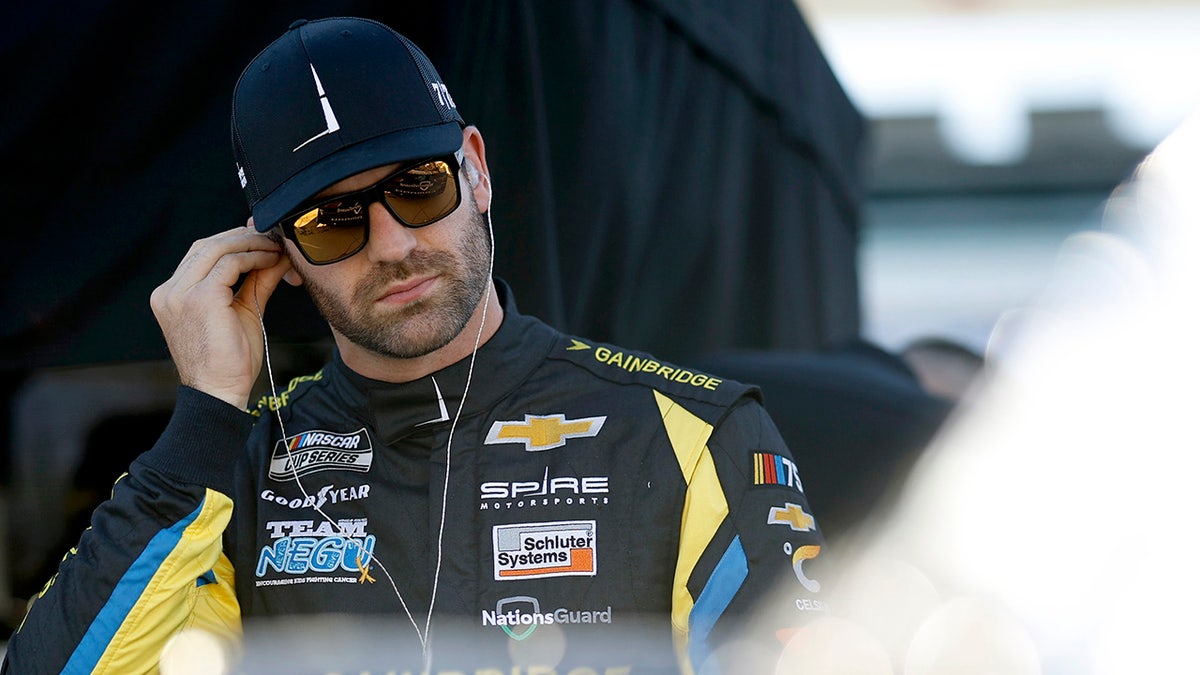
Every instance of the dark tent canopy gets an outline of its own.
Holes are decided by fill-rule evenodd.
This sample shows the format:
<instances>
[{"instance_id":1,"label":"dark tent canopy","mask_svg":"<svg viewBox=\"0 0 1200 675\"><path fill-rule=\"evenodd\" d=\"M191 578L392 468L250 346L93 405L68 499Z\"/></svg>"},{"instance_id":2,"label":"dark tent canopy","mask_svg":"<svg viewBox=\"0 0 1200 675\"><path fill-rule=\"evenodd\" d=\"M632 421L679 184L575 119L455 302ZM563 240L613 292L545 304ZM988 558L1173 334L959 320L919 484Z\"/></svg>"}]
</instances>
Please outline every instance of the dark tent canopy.
<instances>
[{"instance_id":1,"label":"dark tent canopy","mask_svg":"<svg viewBox=\"0 0 1200 675\"><path fill-rule=\"evenodd\" d=\"M2 186L7 235L0 355L5 370L163 358L166 347L147 307L150 290L167 278L193 239L244 223L248 211L237 185L229 144L228 117L231 90L244 64L296 19L351 13L394 25L429 51L467 120L483 130L494 180L498 273L512 284L523 309L571 332L650 351L677 361L728 348L808 349L857 336L859 323L855 254L863 122L836 81L792 0L644 0L256 3L66 2L16 3L0 26L6 82L0 137L7 168ZM326 335L324 326L299 290L281 290L267 313L268 330L279 340L302 342Z\"/></svg>"}]
</instances>

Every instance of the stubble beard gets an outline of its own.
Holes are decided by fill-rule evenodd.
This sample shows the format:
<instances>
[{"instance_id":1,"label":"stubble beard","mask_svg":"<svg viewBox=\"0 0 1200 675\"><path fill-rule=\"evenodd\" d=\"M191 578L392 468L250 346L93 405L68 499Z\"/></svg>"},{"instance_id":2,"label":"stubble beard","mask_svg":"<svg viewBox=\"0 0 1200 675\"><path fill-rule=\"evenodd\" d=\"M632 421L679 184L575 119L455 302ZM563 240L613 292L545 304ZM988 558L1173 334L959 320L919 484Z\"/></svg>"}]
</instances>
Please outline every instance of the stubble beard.
<instances>
[{"instance_id":1,"label":"stubble beard","mask_svg":"<svg viewBox=\"0 0 1200 675\"><path fill-rule=\"evenodd\" d=\"M357 345L380 355L396 358L415 358L429 354L451 342L466 326L490 282L490 241L482 215L472 208L470 220L465 227L466 234L455 252L415 250L402 261L376 265L357 283L348 302L342 301L333 290L305 278L305 285L317 309L330 326ZM375 301L388 286L399 280L436 272L440 288L434 294L392 310L380 310Z\"/></svg>"}]
</instances>

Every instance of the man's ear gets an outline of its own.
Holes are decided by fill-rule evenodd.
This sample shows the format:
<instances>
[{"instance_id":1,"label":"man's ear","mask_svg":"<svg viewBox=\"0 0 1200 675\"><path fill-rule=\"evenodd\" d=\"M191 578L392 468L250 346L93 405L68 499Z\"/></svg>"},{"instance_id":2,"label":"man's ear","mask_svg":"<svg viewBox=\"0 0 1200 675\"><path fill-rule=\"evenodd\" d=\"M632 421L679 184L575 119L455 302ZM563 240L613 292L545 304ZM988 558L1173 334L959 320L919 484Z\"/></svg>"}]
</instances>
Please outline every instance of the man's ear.
<instances>
[{"instance_id":1,"label":"man's ear","mask_svg":"<svg viewBox=\"0 0 1200 675\"><path fill-rule=\"evenodd\" d=\"M486 157L485 147L482 136L477 128L472 125L463 128L463 146L465 153L462 165L480 211L484 212L490 208L492 197L492 191Z\"/></svg>"}]
</instances>

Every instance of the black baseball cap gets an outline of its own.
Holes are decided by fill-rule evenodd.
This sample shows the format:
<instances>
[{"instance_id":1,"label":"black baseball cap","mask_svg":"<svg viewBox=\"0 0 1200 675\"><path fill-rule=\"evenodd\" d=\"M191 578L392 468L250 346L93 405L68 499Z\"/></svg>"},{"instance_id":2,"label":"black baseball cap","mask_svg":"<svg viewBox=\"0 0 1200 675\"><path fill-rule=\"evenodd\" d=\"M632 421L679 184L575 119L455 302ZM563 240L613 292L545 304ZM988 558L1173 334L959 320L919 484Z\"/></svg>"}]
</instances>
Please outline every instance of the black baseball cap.
<instances>
[{"instance_id":1,"label":"black baseball cap","mask_svg":"<svg viewBox=\"0 0 1200 675\"><path fill-rule=\"evenodd\" d=\"M231 121L232 142L239 178L259 232L264 232L314 194L354 174L383 165L452 154L461 147L463 122L447 89L426 55L412 42L383 23L361 18L337 17L310 21L298 20L247 65L234 88Z\"/></svg>"}]
</instances>

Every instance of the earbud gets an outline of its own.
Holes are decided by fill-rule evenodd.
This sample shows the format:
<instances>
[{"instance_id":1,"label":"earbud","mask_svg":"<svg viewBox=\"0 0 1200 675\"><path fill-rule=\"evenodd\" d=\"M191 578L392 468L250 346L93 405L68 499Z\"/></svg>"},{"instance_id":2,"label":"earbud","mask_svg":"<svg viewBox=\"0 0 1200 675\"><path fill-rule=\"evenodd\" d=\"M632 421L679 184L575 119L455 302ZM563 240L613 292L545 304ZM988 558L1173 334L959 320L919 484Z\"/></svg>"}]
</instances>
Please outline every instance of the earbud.
<instances>
[{"instance_id":1,"label":"earbud","mask_svg":"<svg viewBox=\"0 0 1200 675\"><path fill-rule=\"evenodd\" d=\"M469 159L464 159L463 166L467 174L467 178L470 185L473 188L477 187L482 179L486 185L490 183L488 179L487 175L481 173Z\"/></svg>"},{"instance_id":2,"label":"earbud","mask_svg":"<svg viewBox=\"0 0 1200 675\"><path fill-rule=\"evenodd\" d=\"M465 159L463 163L463 167L466 173L469 184L471 188L477 187L479 182L479 173L472 163L469 159Z\"/></svg>"}]
</instances>

